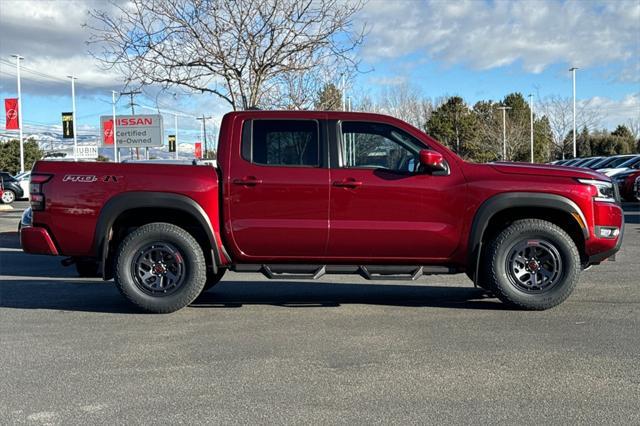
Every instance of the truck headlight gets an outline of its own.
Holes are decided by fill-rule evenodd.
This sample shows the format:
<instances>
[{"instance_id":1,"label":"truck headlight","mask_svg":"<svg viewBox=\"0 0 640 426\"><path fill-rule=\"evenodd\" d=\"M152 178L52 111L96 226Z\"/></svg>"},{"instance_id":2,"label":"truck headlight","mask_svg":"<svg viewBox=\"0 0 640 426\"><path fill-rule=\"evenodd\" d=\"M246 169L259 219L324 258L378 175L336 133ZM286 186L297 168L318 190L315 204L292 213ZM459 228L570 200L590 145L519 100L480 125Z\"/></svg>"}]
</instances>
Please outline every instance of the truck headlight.
<instances>
[{"instance_id":1,"label":"truck headlight","mask_svg":"<svg viewBox=\"0 0 640 426\"><path fill-rule=\"evenodd\" d=\"M583 184L588 185L595 189L594 197L594 201L609 202L615 202L615 193L613 185L611 182L597 180L587 179L578 179L579 182Z\"/></svg>"}]
</instances>

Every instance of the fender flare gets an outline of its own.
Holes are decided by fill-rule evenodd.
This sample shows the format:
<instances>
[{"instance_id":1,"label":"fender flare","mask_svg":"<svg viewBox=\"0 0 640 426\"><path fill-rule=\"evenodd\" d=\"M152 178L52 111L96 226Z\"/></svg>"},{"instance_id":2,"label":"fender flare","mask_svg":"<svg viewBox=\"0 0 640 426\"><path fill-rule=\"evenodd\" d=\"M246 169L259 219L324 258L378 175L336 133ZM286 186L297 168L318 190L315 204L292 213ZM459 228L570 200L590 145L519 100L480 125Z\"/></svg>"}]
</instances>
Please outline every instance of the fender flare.
<instances>
[{"instance_id":1,"label":"fender flare","mask_svg":"<svg viewBox=\"0 0 640 426\"><path fill-rule=\"evenodd\" d=\"M570 214L571 216L578 215L583 224L587 224L586 218L578 205L573 201L566 197L560 195L534 192L512 192L495 195L491 197L482 203L476 212L474 216L469 234L468 249L468 261L472 274L470 277L476 284L480 265L480 259L482 247L482 237L486 229L489 222L493 216L501 211L511 208L522 207L538 207L557 210ZM582 231L585 240L589 239L589 230L583 226L576 219L576 222Z\"/></svg>"},{"instance_id":2,"label":"fender flare","mask_svg":"<svg viewBox=\"0 0 640 426\"><path fill-rule=\"evenodd\" d=\"M216 238L209 217L200 205L192 199L180 194L160 192L132 191L119 194L109 199L102 208L99 214L95 229L93 246L95 255L102 265L102 275L106 280L106 262L109 248L108 235L118 217L126 211L138 208L167 208L187 213L197 221L205 232L211 246L211 256L213 272L216 273L218 267L221 263Z\"/></svg>"}]
</instances>

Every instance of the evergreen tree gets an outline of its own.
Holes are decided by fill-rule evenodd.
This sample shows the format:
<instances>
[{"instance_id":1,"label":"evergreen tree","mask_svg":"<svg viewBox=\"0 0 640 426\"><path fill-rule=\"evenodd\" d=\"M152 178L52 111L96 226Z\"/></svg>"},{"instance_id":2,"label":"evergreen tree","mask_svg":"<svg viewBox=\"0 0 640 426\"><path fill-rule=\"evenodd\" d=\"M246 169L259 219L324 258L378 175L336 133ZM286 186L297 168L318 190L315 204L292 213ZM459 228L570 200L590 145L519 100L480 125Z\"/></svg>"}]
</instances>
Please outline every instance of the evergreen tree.
<instances>
[{"instance_id":1,"label":"evergreen tree","mask_svg":"<svg viewBox=\"0 0 640 426\"><path fill-rule=\"evenodd\" d=\"M20 170L20 148L18 139L14 139L6 142L0 142L0 170L7 172L13 175L17 174ZM24 163L25 171L31 170L35 161L40 160L43 156L43 152L35 140L30 138L24 142L23 146L24 154Z\"/></svg>"},{"instance_id":2,"label":"evergreen tree","mask_svg":"<svg viewBox=\"0 0 640 426\"><path fill-rule=\"evenodd\" d=\"M466 157L468 153L468 145L475 139L477 132L477 125L475 117L469 108L461 97L456 96L448 98L447 101L434 110L426 125L429 134L454 150L458 154Z\"/></svg>"},{"instance_id":3,"label":"evergreen tree","mask_svg":"<svg viewBox=\"0 0 640 426\"><path fill-rule=\"evenodd\" d=\"M333 83L329 83L324 85L322 89L318 91L317 95L317 99L315 102L315 110L331 110L333 111L342 110L342 93Z\"/></svg>"}]
</instances>

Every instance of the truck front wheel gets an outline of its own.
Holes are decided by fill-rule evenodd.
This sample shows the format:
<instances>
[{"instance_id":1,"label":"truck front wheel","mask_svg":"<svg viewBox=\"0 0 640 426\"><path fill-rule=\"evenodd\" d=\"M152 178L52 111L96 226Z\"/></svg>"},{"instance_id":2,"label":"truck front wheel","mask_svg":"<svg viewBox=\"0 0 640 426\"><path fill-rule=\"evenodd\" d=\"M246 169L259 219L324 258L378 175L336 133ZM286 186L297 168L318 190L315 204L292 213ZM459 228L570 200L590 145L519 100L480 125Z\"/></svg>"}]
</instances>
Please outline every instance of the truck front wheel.
<instances>
[{"instance_id":1,"label":"truck front wheel","mask_svg":"<svg viewBox=\"0 0 640 426\"><path fill-rule=\"evenodd\" d=\"M125 237L119 246L115 262L115 283L120 292L131 302L146 311L157 313L168 313L176 311L190 304L202 291L206 282L206 264L202 249L194 238L184 229L168 223L151 223L140 227Z\"/></svg>"},{"instance_id":2,"label":"truck front wheel","mask_svg":"<svg viewBox=\"0 0 640 426\"><path fill-rule=\"evenodd\" d=\"M519 308L533 310L544 310L562 303L572 292L578 280L580 268L580 256L574 241L563 229L552 223L537 219L526 219L516 221L502 231L491 242L485 253L484 264L484 283L499 299L508 304Z\"/></svg>"}]
</instances>

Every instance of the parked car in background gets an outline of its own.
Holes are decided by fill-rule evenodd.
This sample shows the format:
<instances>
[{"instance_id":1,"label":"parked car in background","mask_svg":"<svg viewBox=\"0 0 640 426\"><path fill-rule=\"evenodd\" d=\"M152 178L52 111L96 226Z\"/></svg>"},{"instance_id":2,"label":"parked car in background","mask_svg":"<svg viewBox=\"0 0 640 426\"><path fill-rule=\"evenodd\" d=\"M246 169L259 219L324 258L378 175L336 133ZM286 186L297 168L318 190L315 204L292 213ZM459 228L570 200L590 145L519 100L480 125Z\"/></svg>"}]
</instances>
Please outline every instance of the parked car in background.
<instances>
[{"instance_id":1,"label":"parked car in background","mask_svg":"<svg viewBox=\"0 0 640 426\"><path fill-rule=\"evenodd\" d=\"M560 160L556 160L549 163L547 164L559 166L564 165L568 162L572 160L570 159L564 159Z\"/></svg>"},{"instance_id":2,"label":"parked car in background","mask_svg":"<svg viewBox=\"0 0 640 426\"><path fill-rule=\"evenodd\" d=\"M581 158L574 158L569 160L563 164L561 165L566 166L572 166L582 160Z\"/></svg>"},{"instance_id":3,"label":"parked car in background","mask_svg":"<svg viewBox=\"0 0 640 426\"><path fill-rule=\"evenodd\" d=\"M621 172L638 169L640 168L640 154L630 158L616 167L610 168L605 171L605 174L609 176L614 176Z\"/></svg>"},{"instance_id":4,"label":"parked car in background","mask_svg":"<svg viewBox=\"0 0 640 426\"><path fill-rule=\"evenodd\" d=\"M592 157L584 157L582 158L578 158L578 161L575 162L570 165L573 167L584 167L582 166L592 160Z\"/></svg>"},{"instance_id":5,"label":"parked car in background","mask_svg":"<svg viewBox=\"0 0 640 426\"><path fill-rule=\"evenodd\" d=\"M627 154L623 155L617 155L609 157L604 161L594 165L596 171L601 172L599 173L604 173L610 169L615 168L626 161L636 156L638 154Z\"/></svg>"},{"instance_id":6,"label":"parked car in background","mask_svg":"<svg viewBox=\"0 0 640 426\"><path fill-rule=\"evenodd\" d=\"M590 168L590 166L597 163L601 161L604 157L600 156L596 156L598 157L591 157L586 161L581 164L580 163L580 167L586 168Z\"/></svg>"},{"instance_id":7,"label":"parked car in background","mask_svg":"<svg viewBox=\"0 0 640 426\"><path fill-rule=\"evenodd\" d=\"M631 169L619 173L612 178L614 182L618 185L619 191L622 198L627 201L640 201L640 170L636 169Z\"/></svg>"},{"instance_id":8,"label":"parked car in background","mask_svg":"<svg viewBox=\"0 0 640 426\"><path fill-rule=\"evenodd\" d=\"M28 198L29 196L29 184L31 173L29 170L28 172L20 173L14 176L14 177L19 183L19 184L23 191L23 198Z\"/></svg>"},{"instance_id":9,"label":"parked car in background","mask_svg":"<svg viewBox=\"0 0 640 426\"><path fill-rule=\"evenodd\" d=\"M11 204L17 199L24 197L24 192L20 184L12 175L7 172L0 172L0 186L2 189L1 201L6 204Z\"/></svg>"}]
</instances>

